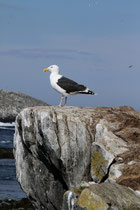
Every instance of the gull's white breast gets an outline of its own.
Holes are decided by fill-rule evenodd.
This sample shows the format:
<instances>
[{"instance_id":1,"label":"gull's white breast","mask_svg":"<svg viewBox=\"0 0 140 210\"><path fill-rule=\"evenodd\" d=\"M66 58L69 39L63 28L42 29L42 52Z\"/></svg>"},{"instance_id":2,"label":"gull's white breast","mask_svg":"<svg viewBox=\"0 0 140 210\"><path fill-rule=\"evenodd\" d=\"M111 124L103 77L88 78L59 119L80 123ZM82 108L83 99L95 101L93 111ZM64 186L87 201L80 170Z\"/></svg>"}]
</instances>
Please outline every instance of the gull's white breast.
<instances>
[{"instance_id":1,"label":"gull's white breast","mask_svg":"<svg viewBox=\"0 0 140 210\"><path fill-rule=\"evenodd\" d=\"M65 96L68 96L70 94L67 94L65 90L60 87L57 83L58 81L62 76L63 75L55 74L52 73L50 76L50 81L51 85L56 91Z\"/></svg>"}]
</instances>

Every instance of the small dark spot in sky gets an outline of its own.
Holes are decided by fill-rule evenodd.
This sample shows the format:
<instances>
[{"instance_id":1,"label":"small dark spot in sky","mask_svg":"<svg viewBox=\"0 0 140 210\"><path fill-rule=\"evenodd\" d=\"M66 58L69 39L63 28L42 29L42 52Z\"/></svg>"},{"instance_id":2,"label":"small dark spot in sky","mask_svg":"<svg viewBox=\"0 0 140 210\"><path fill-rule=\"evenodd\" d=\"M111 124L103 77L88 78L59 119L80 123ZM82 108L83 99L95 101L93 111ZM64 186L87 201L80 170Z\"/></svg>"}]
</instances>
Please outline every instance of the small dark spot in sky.
<instances>
[{"instance_id":1,"label":"small dark spot in sky","mask_svg":"<svg viewBox=\"0 0 140 210\"><path fill-rule=\"evenodd\" d=\"M129 65L129 68L132 68L133 66L134 65Z\"/></svg>"}]
</instances>

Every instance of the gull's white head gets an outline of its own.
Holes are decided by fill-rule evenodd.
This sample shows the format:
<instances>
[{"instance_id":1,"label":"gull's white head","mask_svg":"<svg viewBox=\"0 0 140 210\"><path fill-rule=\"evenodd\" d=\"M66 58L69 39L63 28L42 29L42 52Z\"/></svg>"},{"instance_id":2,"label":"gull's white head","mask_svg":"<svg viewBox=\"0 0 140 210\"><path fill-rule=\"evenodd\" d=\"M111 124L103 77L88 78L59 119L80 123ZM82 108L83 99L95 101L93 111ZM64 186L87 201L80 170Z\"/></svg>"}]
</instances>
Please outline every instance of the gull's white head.
<instances>
[{"instance_id":1,"label":"gull's white head","mask_svg":"<svg viewBox=\"0 0 140 210\"><path fill-rule=\"evenodd\" d=\"M44 72L49 71L52 73L55 72L55 73L59 73L59 67L56 65L53 65L49 66L49 67L44 69Z\"/></svg>"}]
</instances>

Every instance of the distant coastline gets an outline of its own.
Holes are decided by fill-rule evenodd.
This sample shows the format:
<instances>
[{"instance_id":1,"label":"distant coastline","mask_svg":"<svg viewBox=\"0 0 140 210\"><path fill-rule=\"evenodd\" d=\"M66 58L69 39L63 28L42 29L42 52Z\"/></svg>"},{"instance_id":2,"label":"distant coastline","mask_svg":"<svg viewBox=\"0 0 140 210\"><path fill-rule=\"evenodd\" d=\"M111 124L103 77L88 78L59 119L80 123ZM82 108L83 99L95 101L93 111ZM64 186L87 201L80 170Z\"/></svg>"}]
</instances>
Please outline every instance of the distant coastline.
<instances>
[{"instance_id":1,"label":"distant coastline","mask_svg":"<svg viewBox=\"0 0 140 210\"><path fill-rule=\"evenodd\" d=\"M42 101L27 95L23 93L17 92L12 92L0 89L0 122L6 123L10 123L14 122L17 115L21 110L28 107L41 106L48 106L48 104Z\"/></svg>"}]
</instances>

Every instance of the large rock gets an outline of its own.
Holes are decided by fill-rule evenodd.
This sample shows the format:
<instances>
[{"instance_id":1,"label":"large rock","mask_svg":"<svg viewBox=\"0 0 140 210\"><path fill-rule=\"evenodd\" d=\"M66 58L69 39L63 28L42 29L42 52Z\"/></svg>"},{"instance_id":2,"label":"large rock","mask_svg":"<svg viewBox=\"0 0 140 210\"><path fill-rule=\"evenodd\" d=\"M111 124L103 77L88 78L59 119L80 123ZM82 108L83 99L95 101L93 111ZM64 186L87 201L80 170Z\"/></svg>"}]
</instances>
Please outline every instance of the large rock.
<instances>
[{"instance_id":1,"label":"large rock","mask_svg":"<svg viewBox=\"0 0 140 210\"><path fill-rule=\"evenodd\" d=\"M131 194L129 190L125 190L130 187L134 190L140 190L139 172L140 164L140 114L130 107L108 108L101 107L93 108L61 107L37 107L24 109L18 116L16 120L16 129L14 141L14 153L16 161L17 178L28 197L32 202L36 209L60 210L75 209L91 209L83 200L85 194L87 200L90 196L92 207L94 203L101 205L102 209L106 209L114 205L116 209L122 209L118 204L121 198L127 201L122 204L123 208L131 206L138 207L140 196L133 191L133 197L137 199L130 199L129 206L126 197ZM104 196L93 190L90 186L93 182L100 186L104 181L109 182L116 182L124 186L114 185L110 184L107 188L116 192L114 198L121 189L121 193L116 202L112 197L108 204ZM86 200L88 205L90 201ZM64 193L68 191L68 195ZM83 189L88 188L88 191ZM124 191L124 199L123 196L123 189Z\"/></svg>"},{"instance_id":2,"label":"large rock","mask_svg":"<svg viewBox=\"0 0 140 210\"><path fill-rule=\"evenodd\" d=\"M78 199L78 205L82 206L80 207L85 207L90 210L90 209L97 210L102 210L106 209L115 210L121 210L125 209L136 210L140 209L140 196L137 196L135 192L132 190L126 187L119 185L115 183L110 183L104 182L106 183L98 184L92 184L87 188L82 191Z\"/></svg>"},{"instance_id":3,"label":"large rock","mask_svg":"<svg viewBox=\"0 0 140 210\"><path fill-rule=\"evenodd\" d=\"M14 122L17 115L21 110L28 107L41 106L47 106L48 104L40 100L34 98L30 96L26 95L22 93L16 92L11 92L4 90L0 90L0 122Z\"/></svg>"}]
</instances>

